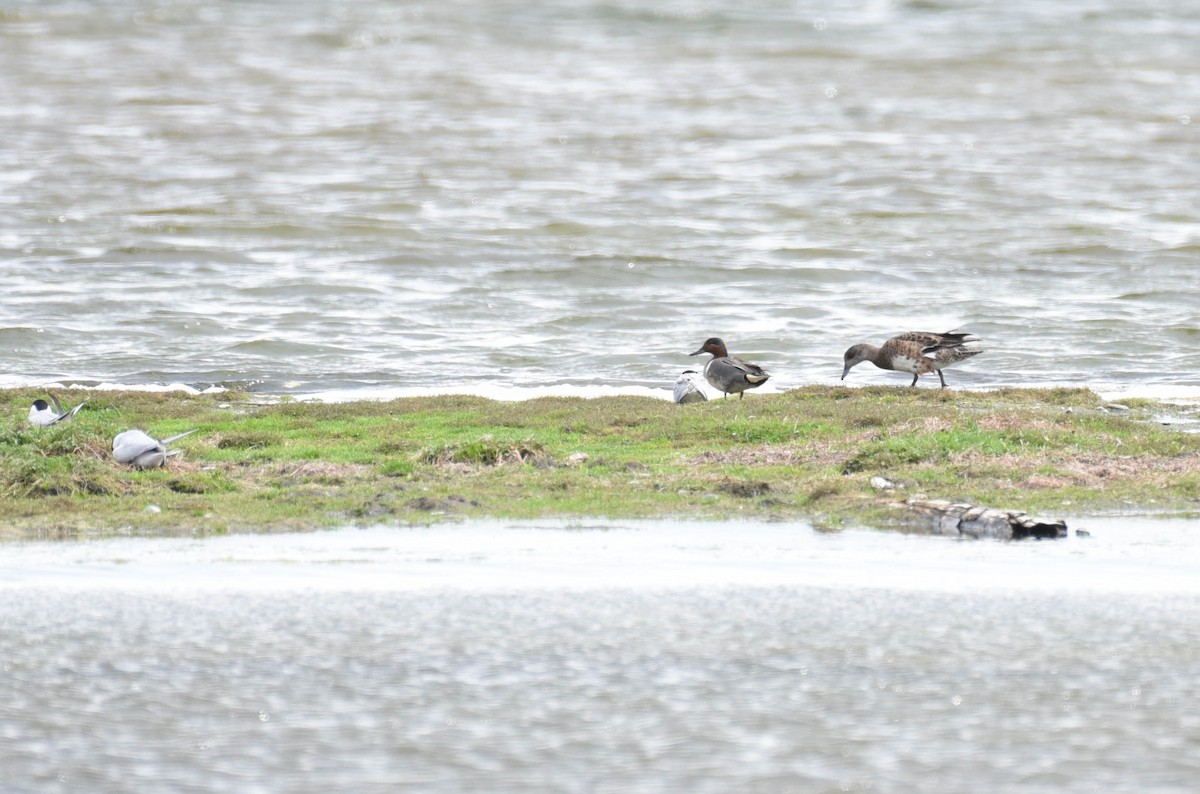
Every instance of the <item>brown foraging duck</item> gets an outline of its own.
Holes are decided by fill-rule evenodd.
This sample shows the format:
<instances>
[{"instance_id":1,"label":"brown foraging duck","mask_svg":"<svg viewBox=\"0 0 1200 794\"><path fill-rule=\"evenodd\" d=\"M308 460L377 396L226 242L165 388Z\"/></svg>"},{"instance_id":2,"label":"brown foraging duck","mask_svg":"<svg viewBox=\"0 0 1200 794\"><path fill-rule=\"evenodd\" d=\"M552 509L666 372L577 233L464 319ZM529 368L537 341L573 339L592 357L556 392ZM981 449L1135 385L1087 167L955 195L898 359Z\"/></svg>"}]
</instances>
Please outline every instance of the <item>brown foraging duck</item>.
<instances>
[{"instance_id":1,"label":"brown foraging duck","mask_svg":"<svg viewBox=\"0 0 1200 794\"><path fill-rule=\"evenodd\" d=\"M937 372L942 388L947 386L941 370L980 353L981 349L965 347L965 343L979 341L979 337L968 333L950 332L944 333L922 332L907 332L891 338L880 347L865 343L853 345L844 354L843 380L852 368L858 364L868 360L880 369L914 373L911 385L915 387L919 376L931 372Z\"/></svg>"}]
</instances>

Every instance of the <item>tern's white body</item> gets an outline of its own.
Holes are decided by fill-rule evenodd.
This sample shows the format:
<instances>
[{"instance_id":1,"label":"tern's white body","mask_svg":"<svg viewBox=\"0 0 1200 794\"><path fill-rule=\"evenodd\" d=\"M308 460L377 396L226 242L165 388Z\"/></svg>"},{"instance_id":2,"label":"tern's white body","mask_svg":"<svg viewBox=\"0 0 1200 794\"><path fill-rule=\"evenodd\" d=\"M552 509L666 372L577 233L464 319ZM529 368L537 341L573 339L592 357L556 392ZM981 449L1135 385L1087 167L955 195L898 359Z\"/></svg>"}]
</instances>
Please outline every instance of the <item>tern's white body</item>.
<instances>
[{"instance_id":1,"label":"tern's white body","mask_svg":"<svg viewBox=\"0 0 1200 794\"><path fill-rule=\"evenodd\" d=\"M28 417L30 424L39 427L47 427L60 422L68 420L74 416L83 406L86 400L80 403L69 410L64 412L60 403L53 394L49 394L52 405L41 399L35 400L30 409Z\"/></svg>"}]
</instances>

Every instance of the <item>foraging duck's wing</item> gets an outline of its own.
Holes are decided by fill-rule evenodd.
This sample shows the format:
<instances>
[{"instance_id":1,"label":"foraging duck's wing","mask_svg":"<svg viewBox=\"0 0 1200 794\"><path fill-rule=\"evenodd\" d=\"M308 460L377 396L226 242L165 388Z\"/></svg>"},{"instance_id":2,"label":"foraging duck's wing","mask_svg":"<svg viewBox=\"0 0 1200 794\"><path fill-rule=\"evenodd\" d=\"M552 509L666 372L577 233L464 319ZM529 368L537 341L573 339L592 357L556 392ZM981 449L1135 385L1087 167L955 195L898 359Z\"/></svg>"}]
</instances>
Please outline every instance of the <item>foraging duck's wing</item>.
<instances>
[{"instance_id":1,"label":"foraging duck's wing","mask_svg":"<svg viewBox=\"0 0 1200 794\"><path fill-rule=\"evenodd\" d=\"M967 332L946 332L938 335L948 344L959 344L976 341L980 341L980 337Z\"/></svg>"},{"instance_id":2,"label":"foraging duck's wing","mask_svg":"<svg viewBox=\"0 0 1200 794\"><path fill-rule=\"evenodd\" d=\"M894 339L906 341L912 341L928 345L938 344L942 345L951 344L961 344L965 342L978 341L979 337L965 332L951 332L941 333L917 331L911 331L896 335Z\"/></svg>"},{"instance_id":3,"label":"foraging duck's wing","mask_svg":"<svg viewBox=\"0 0 1200 794\"><path fill-rule=\"evenodd\" d=\"M949 332L945 333L922 332L916 331L900 334L888 340L885 346L897 350L915 347L920 348L920 355L929 358L936 358L939 350L957 348L967 342L979 341L979 337L966 333Z\"/></svg>"},{"instance_id":4,"label":"foraging duck's wing","mask_svg":"<svg viewBox=\"0 0 1200 794\"><path fill-rule=\"evenodd\" d=\"M942 334L927 332L913 331L896 335L887 341L890 343L912 343L924 347L935 347L944 343L944 338Z\"/></svg>"},{"instance_id":5,"label":"foraging duck's wing","mask_svg":"<svg viewBox=\"0 0 1200 794\"><path fill-rule=\"evenodd\" d=\"M930 348L927 348L925 352L926 357L932 360L935 368L939 369L966 359L984 351L978 348L971 348L959 345Z\"/></svg>"},{"instance_id":6,"label":"foraging duck's wing","mask_svg":"<svg viewBox=\"0 0 1200 794\"><path fill-rule=\"evenodd\" d=\"M913 331L900 334L888 341L903 342L911 342L926 347L936 348L941 347L950 347L973 341L978 341L979 337L966 333L949 332L943 333Z\"/></svg>"},{"instance_id":7,"label":"foraging duck's wing","mask_svg":"<svg viewBox=\"0 0 1200 794\"><path fill-rule=\"evenodd\" d=\"M121 464L144 465L137 462L149 453L160 453L165 457L165 446L160 442L141 430L133 429L118 434L113 441L113 450L114 458Z\"/></svg>"}]
</instances>

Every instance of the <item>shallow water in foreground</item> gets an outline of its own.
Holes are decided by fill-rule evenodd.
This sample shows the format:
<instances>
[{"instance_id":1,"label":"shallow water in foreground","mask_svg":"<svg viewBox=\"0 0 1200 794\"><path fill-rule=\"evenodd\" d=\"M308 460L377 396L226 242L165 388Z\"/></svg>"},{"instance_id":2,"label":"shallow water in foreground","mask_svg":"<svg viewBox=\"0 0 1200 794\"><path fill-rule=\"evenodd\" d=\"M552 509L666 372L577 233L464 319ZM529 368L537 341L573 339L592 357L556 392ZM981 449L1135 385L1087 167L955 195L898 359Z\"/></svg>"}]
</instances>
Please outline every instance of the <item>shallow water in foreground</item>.
<instances>
[{"instance_id":1,"label":"shallow water in foreground","mask_svg":"<svg viewBox=\"0 0 1200 794\"><path fill-rule=\"evenodd\" d=\"M802 524L478 523L430 528L379 528L306 534L6 544L0 548L0 787L7 791L181 790L528 791L1187 791L1200 774L1200 539L1193 521L1085 520L1094 536L1039 543L964 542L880 532L819 533Z\"/></svg>"}]
</instances>

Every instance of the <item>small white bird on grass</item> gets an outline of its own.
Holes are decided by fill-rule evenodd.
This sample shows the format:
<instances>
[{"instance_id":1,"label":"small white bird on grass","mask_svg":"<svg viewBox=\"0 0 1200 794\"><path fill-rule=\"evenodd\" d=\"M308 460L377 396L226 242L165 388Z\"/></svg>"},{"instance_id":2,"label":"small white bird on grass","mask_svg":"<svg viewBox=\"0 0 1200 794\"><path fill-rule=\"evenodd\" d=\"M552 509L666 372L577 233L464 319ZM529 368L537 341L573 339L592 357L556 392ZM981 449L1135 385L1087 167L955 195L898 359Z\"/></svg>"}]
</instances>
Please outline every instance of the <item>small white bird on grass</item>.
<instances>
[{"instance_id":1,"label":"small white bird on grass","mask_svg":"<svg viewBox=\"0 0 1200 794\"><path fill-rule=\"evenodd\" d=\"M45 400L39 399L35 400L31 406L28 417L30 424L39 427L47 427L62 421L66 421L76 415L86 402L85 400L75 406L68 411L64 412L58 399L52 394L48 394L53 405L48 404Z\"/></svg>"},{"instance_id":2,"label":"small white bird on grass","mask_svg":"<svg viewBox=\"0 0 1200 794\"><path fill-rule=\"evenodd\" d=\"M707 401L707 397L702 389L700 373L694 370L685 370L674 383L673 398L674 402L680 404Z\"/></svg>"},{"instance_id":3,"label":"small white bird on grass","mask_svg":"<svg viewBox=\"0 0 1200 794\"><path fill-rule=\"evenodd\" d=\"M113 455L119 463L126 464L142 469L161 467L169 456L177 454L179 450L167 451L167 445L196 431L192 430L160 440L154 438L138 428L119 433L113 440Z\"/></svg>"}]
</instances>

